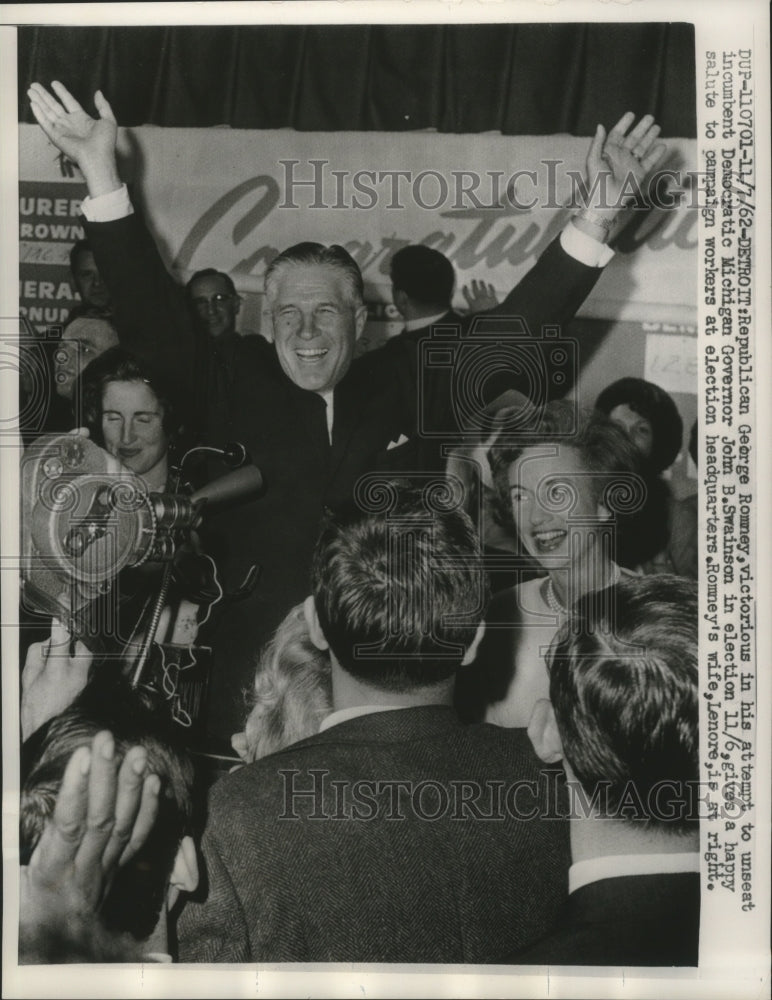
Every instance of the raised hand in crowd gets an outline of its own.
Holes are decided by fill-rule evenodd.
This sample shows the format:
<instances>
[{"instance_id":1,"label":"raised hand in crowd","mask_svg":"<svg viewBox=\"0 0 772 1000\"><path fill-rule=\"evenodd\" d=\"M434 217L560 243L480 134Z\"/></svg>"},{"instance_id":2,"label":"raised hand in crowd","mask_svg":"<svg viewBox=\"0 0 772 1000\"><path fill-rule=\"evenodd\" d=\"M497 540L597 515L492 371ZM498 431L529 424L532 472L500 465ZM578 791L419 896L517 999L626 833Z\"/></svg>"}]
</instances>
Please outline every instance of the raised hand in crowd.
<instances>
[{"instance_id":1,"label":"raised hand in crowd","mask_svg":"<svg viewBox=\"0 0 772 1000\"><path fill-rule=\"evenodd\" d=\"M95 92L94 101L99 118L92 118L60 82L54 81L51 86L59 100L39 83L33 83L28 90L31 108L36 120L52 143L79 166L87 183L90 196L95 197L117 189L122 185L118 175L115 151L117 138L117 124L111 108L101 91Z\"/></svg>"},{"instance_id":2,"label":"raised hand in crowd","mask_svg":"<svg viewBox=\"0 0 772 1000\"><path fill-rule=\"evenodd\" d=\"M499 303L494 287L491 283L480 280L474 279L469 283L464 285L461 290L467 305L469 314L476 314L496 307Z\"/></svg>"},{"instance_id":3,"label":"raised hand in crowd","mask_svg":"<svg viewBox=\"0 0 772 1000\"><path fill-rule=\"evenodd\" d=\"M54 618L51 625L51 634L48 640L32 644L28 650L21 678L22 691L21 706L21 738L26 739L49 720L63 711L71 704L86 684L93 656L82 641L74 641L66 628Z\"/></svg>"},{"instance_id":4,"label":"raised hand in crowd","mask_svg":"<svg viewBox=\"0 0 772 1000\"><path fill-rule=\"evenodd\" d=\"M147 752L141 745L128 749L119 768L112 733L103 730L95 735L91 747L81 746L70 757L58 792L53 815L46 825L28 864L20 869L20 955L23 962L42 962L76 960L131 960L137 958L136 947L127 936L110 934L99 924L99 909L117 869L129 862L145 843L155 823L159 806L160 779L147 771Z\"/></svg>"},{"instance_id":5,"label":"raised hand in crowd","mask_svg":"<svg viewBox=\"0 0 772 1000\"><path fill-rule=\"evenodd\" d=\"M579 214L572 221L582 232L606 242L620 214L641 189L645 179L663 158L667 150L666 144L658 140L660 129L652 115L645 115L634 126L635 118L633 112L626 112L608 134L602 125L598 125L587 155L585 169L586 199Z\"/></svg>"}]
</instances>

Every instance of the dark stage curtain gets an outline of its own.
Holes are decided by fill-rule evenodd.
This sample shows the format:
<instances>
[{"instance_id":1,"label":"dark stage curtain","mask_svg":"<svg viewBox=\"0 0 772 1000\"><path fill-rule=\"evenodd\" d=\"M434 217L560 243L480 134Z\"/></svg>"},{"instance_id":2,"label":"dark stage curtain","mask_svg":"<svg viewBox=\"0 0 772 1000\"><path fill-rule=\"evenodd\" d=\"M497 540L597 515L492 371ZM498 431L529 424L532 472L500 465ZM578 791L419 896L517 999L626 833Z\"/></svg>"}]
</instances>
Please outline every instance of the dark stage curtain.
<instances>
[{"instance_id":1,"label":"dark stage curtain","mask_svg":"<svg viewBox=\"0 0 772 1000\"><path fill-rule=\"evenodd\" d=\"M612 123L626 111L655 114L665 136L695 137L694 31L690 24L639 24L326 26L292 27L123 27L117 28L21 27L18 34L20 121L32 122L25 91L32 81L62 80L90 111L93 91L102 88L123 125L196 126L228 125L235 128L266 129L289 127L299 130L407 130L433 128L441 132L470 133L497 130L504 134L592 133L597 122Z\"/></svg>"}]
</instances>

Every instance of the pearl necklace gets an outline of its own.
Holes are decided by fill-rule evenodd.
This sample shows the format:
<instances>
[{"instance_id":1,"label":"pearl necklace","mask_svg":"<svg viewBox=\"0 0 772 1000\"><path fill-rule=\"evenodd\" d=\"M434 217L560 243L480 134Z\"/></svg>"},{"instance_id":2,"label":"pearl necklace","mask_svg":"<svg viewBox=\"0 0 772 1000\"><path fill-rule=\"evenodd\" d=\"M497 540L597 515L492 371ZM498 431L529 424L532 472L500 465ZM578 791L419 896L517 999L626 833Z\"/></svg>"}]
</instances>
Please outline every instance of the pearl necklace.
<instances>
[{"instance_id":1,"label":"pearl necklace","mask_svg":"<svg viewBox=\"0 0 772 1000\"><path fill-rule=\"evenodd\" d=\"M559 601L555 592L552 578L548 577L547 586L545 592L545 598L548 605L552 612L559 616L566 616L568 612L566 608Z\"/></svg>"},{"instance_id":2,"label":"pearl necklace","mask_svg":"<svg viewBox=\"0 0 772 1000\"><path fill-rule=\"evenodd\" d=\"M568 610L559 600L555 592L552 576L548 576L547 581L547 585L544 592L546 602L552 612L559 616L568 616ZM620 570L618 566L614 565L612 580L609 586L617 584L621 576Z\"/></svg>"}]
</instances>

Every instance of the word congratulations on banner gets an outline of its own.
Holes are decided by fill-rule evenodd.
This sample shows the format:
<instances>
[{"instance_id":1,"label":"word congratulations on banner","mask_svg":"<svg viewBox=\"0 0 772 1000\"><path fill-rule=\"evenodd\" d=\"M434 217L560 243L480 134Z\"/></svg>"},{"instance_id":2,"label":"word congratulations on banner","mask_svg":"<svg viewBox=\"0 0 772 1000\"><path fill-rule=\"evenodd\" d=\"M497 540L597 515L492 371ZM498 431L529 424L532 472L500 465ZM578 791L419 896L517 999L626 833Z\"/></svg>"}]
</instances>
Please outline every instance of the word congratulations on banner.
<instances>
[{"instance_id":1,"label":"word congratulations on banner","mask_svg":"<svg viewBox=\"0 0 772 1000\"><path fill-rule=\"evenodd\" d=\"M390 300L389 261L397 248L419 242L441 249L455 265L459 287L473 279L487 280L503 295L523 276L567 221L579 191L589 139L566 136L514 137L425 133L318 133L141 127L121 133L121 145L128 151L123 167L169 266L182 281L199 268L213 266L232 274L240 292L259 296L266 265L282 248L306 240L344 244L362 268L371 309ZM690 140L672 140L664 179L639 193L649 206L632 212L631 222L619 242L617 255L583 309L586 316L677 321L693 319L696 296L696 237L699 178L693 171L694 149ZM20 126L20 181L21 303L36 323L49 321L58 305L71 303L65 250L80 234L77 210L85 189L78 169L56 153L37 126Z\"/></svg>"}]
</instances>

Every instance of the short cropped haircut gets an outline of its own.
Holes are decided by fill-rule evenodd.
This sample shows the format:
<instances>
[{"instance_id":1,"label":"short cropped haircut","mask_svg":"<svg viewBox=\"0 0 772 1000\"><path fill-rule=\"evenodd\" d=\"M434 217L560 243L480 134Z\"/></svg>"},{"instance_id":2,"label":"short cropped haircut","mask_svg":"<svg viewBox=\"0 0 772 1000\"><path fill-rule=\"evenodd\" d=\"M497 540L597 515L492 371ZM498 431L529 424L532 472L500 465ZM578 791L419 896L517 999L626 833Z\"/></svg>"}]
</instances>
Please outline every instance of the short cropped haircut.
<instances>
[{"instance_id":1,"label":"short cropped haircut","mask_svg":"<svg viewBox=\"0 0 772 1000\"><path fill-rule=\"evenodd\" d=\"M625 377L609 385L601 392L596 401L596 409L607 415L618 406L627 405L636 413L648 420L652 428L652 449L648 462L653 472L659 473L668 468L675 460L682 446L683 422L675 403L668 393L655 384L639 378Z\"/></svg>"},{"instance_id":2,"label":"short cropped haircut","mask_svg":"<svg viewBox=\"0 0 772 1000\"><path fill-rule=\"evenodd\" d=\"M362 275L359 267L351 255L340 245L327 246L313 242L303 242L287 249L277 256L268 266L265 273L265 294L270 304L275 296L274 288L279 275L290 266L325 265L336 269L344 276L348 287L350 302L355 308L364 304L364 285Z\"/></svg>"},{"instance_id":3,"label":"short cropped haircut","mask_svg":"<svg viewBox=\"0 0 772 1000\"><path fill-rule=\"evenodd\" d=\"M626 578L604 592L584 595L573 608L573 618L563 626L554 639L547 658L550 677L550 696L562 742L564 755L588 797L603 787L603 804L608 816L624 815L631 791L635 793L634 815L654 826L679 832L689 829L695 818L697 798L694 793L699 776L698 755L698 594L696 581L668 575ZM643 806L643 816L638 816L638 802Z\"/></svg>"},{"instance_id":4,"label":"short cropped haircut","mask_svg":"<svg viewBox=\"0 0 772 1000\"><path fill-rule=\"evenodd\" d=\"M605 490L613 483L614 475L639 475L641 470L640 456L627 434L617 425L601 414L579 412L578 419L574 404L564 401L553 401L537 411L532 423L537 429L520 443L514 443L512 434L503 423L504 444L494 444L488 455L494 482L494 508L497 521L504 526L515 527L510 496L509 470L528 448L552 445L569 446L577 451L586 470L592 474L590 482L597 503L603 502ZM621 526L625 518L618 518Z\"/></svg>"},{"instance_id":5,"label":"short cropped haircut","mask_svg":"<svg viewBox=\"0 0 772 1000\"><path fill-rule=\"evenodd\" d=\"M322 719L332 711L331 664L328 652L317 648L311 640L302 604L293 608L280 624L259 658L252 691L249 697L251 710L246 722L247 762L253 761L318 732Z\"/></svg>"},{"instance_id":6,"label":"short cropped haircut","mask_svg":"<svg viewBox=\"0 0 772 1000\"><path fill-rule=\"evenodd\" d=\"M87 239L82 239L75 242L71 248L69 254L70 271L74 276L78 263L78 259L82 254L89 253L93 253L93 249L90 243Z\"/></svg>"},{"instance_id":7,"label":"short cropped haircut","mask_svg":"<svg viewBox=\"0 0 772 1000\"><path fill-rule=\"evenodd\" d=\"M105 670L95 675L69 708L50 722L36 756L22 782L20 829L20 847L25 864L54 811L57 795L67 763L76 749L90 744L97 732L107 729L114 735L116 759L120 761L132 745L142 745L146 749L149 772L156 773L162 782L158 817L147 841L134 858L117 872L100 912L101 920L108 930L128 932L137 940L145 940L156 927L181 838L192 831L193 769L162 704Z\"/></svg>"},{"instance_id":8,"label":"short cropped haircut","mask_svg":"<svg viewBox=\"0 0 772 1000\"><path fill-rule=\"evenodd\" d=\"M459 509L439 510L416 488L387 483L384 487L393 501L387 512L367 513L351 505L332 517L322 530L313 559L312 588L321 627L334 655L344 670L370 685L386 691L411 691L454 676L482 618L486 593L479 541L470 518Z\"/></svg>"},{"instance_id":9,"label":"short cropped haircut","mask_svg":"<svg viewBox=\"0 0 772 1000\"><path fill-rule=\"evenodd\" d=\"M79 389L83 410L83 418L92 438L101 447L105 446L102 431L103 398L108 384L115 382L143 382L151 389L163 411L163 428L168 437L173 440L182 432L182 420L177 395L162 375L150 364L120 347L109 349L89 363L80 376Z\"/></svg>"},{"instance_id":10,"label":"short cropped haircut","mask_svg":"<svg viewBox=\"0 0 772 1000\"><path fill-rule=\"evenodd\" d=\"M185 286L188 298L192 297L191 286L197 279L207 277L218 277L222 279L226 285L231 295L236 295L238 294L234 283L230 275L214 268L206 268L198 271L193 274Z\"/></svg>"},{"instance_id":11,"label":"short cropped haircut","mask_svg":"<svg viewBox=\"0 0 772 1000\"><path fill-rule=\"evenodd\" d=\"M446 256L436 249L420 244L405 247L397 251L392 258L390 270L392 283L395 289L402 291L411 299L426 306L434 305L440 308L449 308L455 281L455 276L452 264Z\"/></svg>"}]
</instances>

